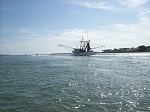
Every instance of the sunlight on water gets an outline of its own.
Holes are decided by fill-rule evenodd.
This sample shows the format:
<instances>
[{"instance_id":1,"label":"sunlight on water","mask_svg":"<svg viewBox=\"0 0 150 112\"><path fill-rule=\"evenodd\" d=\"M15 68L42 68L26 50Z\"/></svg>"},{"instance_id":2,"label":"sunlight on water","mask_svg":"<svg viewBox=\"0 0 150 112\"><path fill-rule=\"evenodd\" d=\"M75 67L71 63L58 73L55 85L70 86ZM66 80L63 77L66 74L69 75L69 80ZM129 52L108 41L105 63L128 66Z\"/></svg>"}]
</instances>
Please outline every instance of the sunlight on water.
<instances>
[{"instance_id":1,"label":"sunlight on water","mask_svg":"<svg viewBox=\"0 0 150 112\"><path fill-rule=\"evenodd\" d=\"M91 112L91 111L95 112L112 111L117 112L128 111L133 112L137 111L146 112L150 111L150 53L129 53L125 54L101 54L93 56L89 56L77 57L66 55L62 55L32 56L1 56L0 59L1 63L0 66L1 70L0 73L1 77L0 90L1 102L0 111L53 111L58 112L62 111L67 112L73 111Z\"/></svg>"}]
</instances>

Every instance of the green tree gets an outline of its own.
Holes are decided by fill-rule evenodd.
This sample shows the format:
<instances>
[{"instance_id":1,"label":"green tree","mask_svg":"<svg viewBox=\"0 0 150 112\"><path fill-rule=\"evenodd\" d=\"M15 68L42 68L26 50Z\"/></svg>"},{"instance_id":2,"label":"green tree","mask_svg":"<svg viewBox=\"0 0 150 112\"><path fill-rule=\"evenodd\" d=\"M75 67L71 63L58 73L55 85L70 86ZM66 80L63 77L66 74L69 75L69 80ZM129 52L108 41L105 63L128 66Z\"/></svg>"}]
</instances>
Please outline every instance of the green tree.
<instances>
[{"instance_id":1,"label":"green tree","mask_svg":"<svg viewBox=\"0 0 150 112\"><path fill-rule=\"evenodd\" d=\"M139 52L145 52L146 48L143 44L142 46L139 46L138 49Z\"/></svg>"}]
</instances>

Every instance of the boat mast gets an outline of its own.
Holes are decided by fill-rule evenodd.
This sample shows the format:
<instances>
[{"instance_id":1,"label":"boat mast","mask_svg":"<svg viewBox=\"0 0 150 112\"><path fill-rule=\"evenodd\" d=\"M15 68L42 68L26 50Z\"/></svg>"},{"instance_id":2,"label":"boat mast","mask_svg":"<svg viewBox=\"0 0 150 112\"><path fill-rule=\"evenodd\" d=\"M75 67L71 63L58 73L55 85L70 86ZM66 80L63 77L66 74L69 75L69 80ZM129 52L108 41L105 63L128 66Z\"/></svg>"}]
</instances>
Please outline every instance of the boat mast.
<instances>
[{"instance_id":1,"label":"boat mast","mask_svg":"<svg viewBox=\"0 0 150 112\"><path fill-rule=\"evenodd\" d=\"M84 47L84 41L82 37L82 40L80 42L80 49L83 49Z\"/></svg>"}]
</instances>

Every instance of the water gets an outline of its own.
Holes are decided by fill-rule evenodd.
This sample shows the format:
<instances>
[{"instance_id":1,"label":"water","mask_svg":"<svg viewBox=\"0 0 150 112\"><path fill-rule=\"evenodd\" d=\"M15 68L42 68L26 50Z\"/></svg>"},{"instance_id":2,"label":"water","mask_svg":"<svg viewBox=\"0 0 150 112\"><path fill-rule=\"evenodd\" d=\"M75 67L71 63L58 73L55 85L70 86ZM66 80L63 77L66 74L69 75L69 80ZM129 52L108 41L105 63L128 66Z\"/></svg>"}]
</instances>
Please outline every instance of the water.
<instances>
[{"instance_id":1,"label":"water","mask_svg":"<svg viewBox=\"0 0 150 112\"><path fill-rule=\"evenodd\" d=\"M92 56L88 56L78 57L66 55L56 55L22 56L0 56L0 111L5 112L67 112L133 112L150 112L150 53L128 53L126 54L103 54Z\"/></svg>"}]
</instances>

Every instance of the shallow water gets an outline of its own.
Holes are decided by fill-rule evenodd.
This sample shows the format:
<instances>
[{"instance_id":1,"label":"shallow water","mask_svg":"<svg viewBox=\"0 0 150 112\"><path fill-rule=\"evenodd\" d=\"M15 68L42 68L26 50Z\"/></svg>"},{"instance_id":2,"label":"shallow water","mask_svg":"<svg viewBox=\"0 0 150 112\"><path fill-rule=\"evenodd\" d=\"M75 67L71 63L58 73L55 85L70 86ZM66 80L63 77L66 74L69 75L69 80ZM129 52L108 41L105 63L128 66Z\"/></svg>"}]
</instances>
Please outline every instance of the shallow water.
<instances>
[{"instance_id":1,"label":"shallow water","mask_svg":"<svg viewBox=\"0 0 150 112\"><path fill-rule=\"evenodd\" d=\"M93 56L82 56L56 55L50 55L28 56L0 56L0 111L7 112L17 112L31 112L35 111L48 112L102 112L127 112L125 111L134 112L150 112L150 53L122 53L120 54L101 54Z\"/></svg>"}]
</instances>

